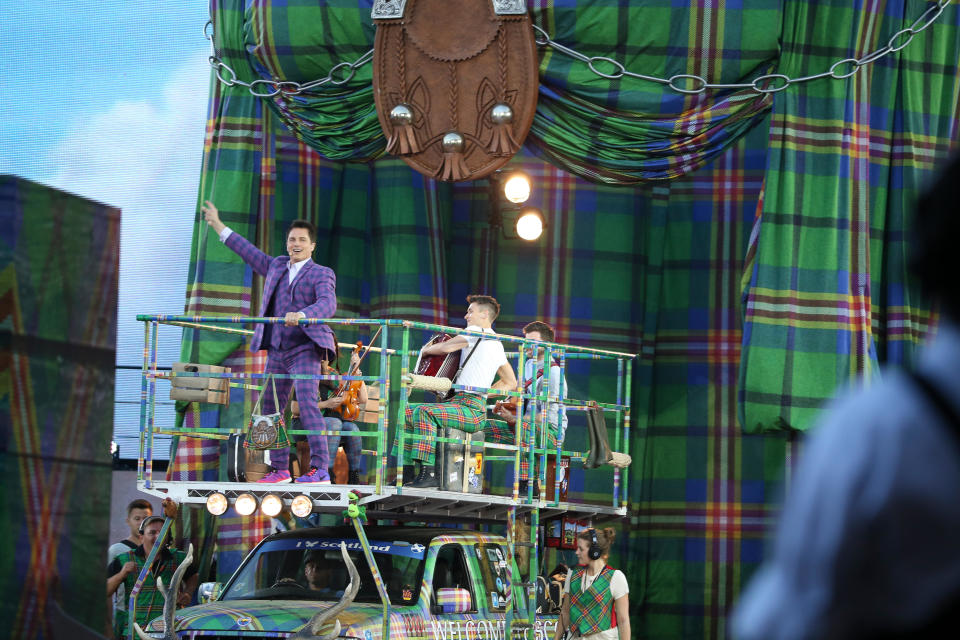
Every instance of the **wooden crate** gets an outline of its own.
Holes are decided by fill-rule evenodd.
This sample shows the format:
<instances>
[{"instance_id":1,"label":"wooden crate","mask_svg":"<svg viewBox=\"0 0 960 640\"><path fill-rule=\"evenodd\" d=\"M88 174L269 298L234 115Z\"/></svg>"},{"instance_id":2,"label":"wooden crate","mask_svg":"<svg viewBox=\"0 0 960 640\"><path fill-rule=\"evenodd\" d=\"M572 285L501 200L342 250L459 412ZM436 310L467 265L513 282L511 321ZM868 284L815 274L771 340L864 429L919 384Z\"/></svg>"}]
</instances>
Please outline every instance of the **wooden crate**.
<instances>
[{"instance_id":1,"label":"wooden crate","mask_svg":"<svg viewBox=\"0 0 960 640\"><path fill-rule=\"evenodd\" d=\"M173 364L171 379L170 400L219 404L225 405L229 404L229 380L224 378L186 377L177 377L177 373L229 373L231 368L212 365L177 362Z\"/></svg>"}]
</instances>

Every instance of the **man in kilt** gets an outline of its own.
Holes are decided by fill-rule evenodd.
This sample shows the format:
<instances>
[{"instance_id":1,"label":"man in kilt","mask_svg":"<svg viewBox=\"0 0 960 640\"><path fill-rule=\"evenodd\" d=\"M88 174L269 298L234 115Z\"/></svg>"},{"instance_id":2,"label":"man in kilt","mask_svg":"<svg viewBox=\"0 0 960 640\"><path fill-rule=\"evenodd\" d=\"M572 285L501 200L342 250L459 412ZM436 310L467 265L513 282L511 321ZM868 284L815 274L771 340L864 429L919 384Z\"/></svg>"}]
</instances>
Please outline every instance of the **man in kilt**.
<instances>
[{"instance_id":1,"label":"man in kilt","mask_svg":"<svg viewBox=\"0 0 960 640\"><path fill-rule=\"evenodd\" d=\"M527 349L521 380L522 393L538 396L542 395L545 365L545 348ZM493 411L504 420L489 419L485 428L485 438L488 442L516 445L516 414L509 407L499 406ZM562 444L567 424L565 411L560 402L550 401L547 405L546 449L556 449L558 442ZM556 359L552 357L548 372L548 397L563 399L566 395L566 380ZM523 328L524 339L541 342L555 342L555 332L552 326L542 321L533 321ZM521 443L526 444L529 437L533 403L526 402L518 435ZM521 494L526 493L529 476L529 453L522 450L519 477ZM540 447L543 404L537 403L535 447ZM539 488L535 484L534 495L539 495Z\"/></svg>"},{"instance_id":2,"label":"man in kilt","mask_svg":"<svg viewBox=\"0 0 960 640\"><path fill-rule=\"evenodd\" d=\"M436 471L436 437L449 427L471 433L484 429L487 399L483 393L458 391L452 399L442 403L410 404L406 406L404 429L406 433L403 449L404 462L415 464L412 486L418 488L439 488L439 477ZM517 384L515 373L507 360L502 344L495 339L459 335L449 340L424 347L422 355L444 355L461 349L461 370L456 384L479 388L515 389ZM498 315L500 307L495 298L482 295L471 295L466 298L469 305L465 317L468 330L493 334L492 324ZM391 452L395 457L399 451L399 432ZM411 435L424 437L411 439Z\"/></svg>"}]
</instances>

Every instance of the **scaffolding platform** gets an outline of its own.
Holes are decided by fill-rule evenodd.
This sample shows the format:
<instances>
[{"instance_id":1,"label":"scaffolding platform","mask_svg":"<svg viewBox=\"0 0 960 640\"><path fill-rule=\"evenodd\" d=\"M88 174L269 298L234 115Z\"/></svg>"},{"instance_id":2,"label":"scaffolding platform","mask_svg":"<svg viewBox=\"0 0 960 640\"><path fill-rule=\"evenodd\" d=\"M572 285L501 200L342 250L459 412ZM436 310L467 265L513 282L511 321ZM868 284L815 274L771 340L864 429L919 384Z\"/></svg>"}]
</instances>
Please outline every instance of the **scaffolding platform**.
<instances>
[{"instance_id":1,"label":"scaffolding platform","mask_svg":"<svg viewBox=\"0 0 960 640\"><path fill-rule=\"evenodd\" d=\"M563 516L600 522L613 520L626 515L626 508L573 502L528 501L505 496L410 488L399 489L393 485L384 485L378 493L374 485L359 484L313 485L291 483L273 484L197 481L154 481L150 483L139 481L138 490L161 498L169 497L179 503L205 505L208 497L216 493L222 493L231 503L242 494L252 494L260 503L265 495L273 494L288 504L296 496L305 495L312 500L315 513L340 514L348 507L350 493L355 492L360 495L359 505L366 507L368 517L377 519L495 524L507 522L510 509L514 508L518 516L537 510L541 521Z\"/></svg>"},{"instance_id":2,"label":"scaffolding platform","mask_svg":"<svg viewBox=\"0 0 960 640\"><path fill-rule=\"evenodd\" d=\"M549 465L559 469L561 457L569 464L586 464L588 454L547 446L549 411L555 412L555 422L577 412L592 411L611 417L609 450L620 451L629 443L632 366L637 354L533 340L412 321L388 319L301 319L299 324L336 324L340 332L370 333L379 344L367 344L375 359L367 375L342 375L270 374L238 371L202 364L177 363L169 372L158 367L158 326L163 324L240 336L252 335L252 330L237 328L238 324L280 324L284 318L262 318L141 315L145 338L141 388L140 447L138 458L138 488L147 494L171 498L180 503L206 506L208 497L220 493L231 506L244 494L250 494L259 507L267 495L275 494L283 508L291 507L295 498L307 495L315 513L338 514L347 509L351 492L357 492L369 518L392 520L509 524L516 516L528 516L534 528L543 520L562 518L593 522L614 520L627 515L629 468L614 467L609 497L603 504L532 499L524 491L514 498L518 485L499 494L416 489L391 482L392 473L408 463L402 456L388 468L391 440L400 452L406 451L405 444L428 438L438 443L460 444L456 439L413 434L395 423L404 416L411 392L425 393L429 386L419 388L411 367L425 338L440 333L499 340L510 357L516 358L516 371L523 373L527 356L537 353L542 364L542 383L532 391L469 387L446 381L453 390L482 396L493 395L517 401L516 424L537 425L521 438L518 425L509 441L484 442L484 461L511 465L516 472L522 461L540 474L539 483L545 490L541 498L553 498L557 486L543 476ZM357 421L365 427L358 431L325 433L321 435L353 435L364 438L361 454L369 456L367 485L268 484L221 481L164 480L153 476L154 437L156 433L223 440L243 429L201 424L198 417L191 428L156 424L156 402L168 385L171 398L188 401L198 416L201 402L212 408L229 402L230 389L252 404L250 391L265 389L269 377L365 383L372 394ZM572 398L567 394L565 372L568 360L609 362L610 390L603 402L593 398ZM555 363L561 381L555 396L548 382ZM174 387L193 393L200 389L200 396L174 396ZM338 343L338 349L353 349L358 343ZM290 436L310 434L303 430L287 430ZM251 416L249 404L243 412Z\"/></svg>"}]
</instances>

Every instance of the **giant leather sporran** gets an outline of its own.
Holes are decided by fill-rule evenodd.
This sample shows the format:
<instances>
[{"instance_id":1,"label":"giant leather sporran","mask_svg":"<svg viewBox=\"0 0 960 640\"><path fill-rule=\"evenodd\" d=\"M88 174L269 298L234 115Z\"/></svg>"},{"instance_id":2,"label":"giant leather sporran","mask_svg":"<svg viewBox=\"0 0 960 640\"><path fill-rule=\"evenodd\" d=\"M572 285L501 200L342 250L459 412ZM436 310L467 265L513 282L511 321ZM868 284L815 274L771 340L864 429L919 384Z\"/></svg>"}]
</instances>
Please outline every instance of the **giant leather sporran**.
<instances>
[{"instance_id":1,"label":"giant leather sporran","mask_svg":"<svg viewBox=\"0 0 960 640\"><path fill-rule=\"evenodd\" d=\"M485 176L505 164L518 151L532 124L538 93L538 60L533 29L524 0L408 0L404 3L376 1L372 15L377 26L373 75L375 102L389 152L399 156L418 172L446 181L471 180ZM515 10L514 14L496 13Z\"/></svg>"}]
</instances>

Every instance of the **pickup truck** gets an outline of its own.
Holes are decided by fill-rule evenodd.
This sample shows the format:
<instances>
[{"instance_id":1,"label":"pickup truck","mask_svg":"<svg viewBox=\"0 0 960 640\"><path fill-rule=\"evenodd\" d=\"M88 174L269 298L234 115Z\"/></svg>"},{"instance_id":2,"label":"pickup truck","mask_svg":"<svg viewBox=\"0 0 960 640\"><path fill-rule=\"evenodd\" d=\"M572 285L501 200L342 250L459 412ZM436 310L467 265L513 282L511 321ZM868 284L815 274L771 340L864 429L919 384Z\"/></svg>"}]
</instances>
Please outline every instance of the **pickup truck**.
<instances>
[{"instance_id":1,"label":"pickup truck","mask_svg":"<svg viewBox=\"0 0 960 640\"><path fill-rule=\"evenodd\" d=\"M246 639L332 636L333 619L327 620L322 635L314 636L306 627L317 615L329 610L339 624L339 638L378 640L382 637L383 604L354 527L348 526L299 529L270 535L260 542L223 587L215 586L215 600L175 612L172 634L165 634L162 617L151 622L145 631L149 637L174 637L180 640ZM512 598L514 622L527 623L528 599L515 564L507 554L507 542L502 536L466 530L407 526L369 527L365 530L389 600L389 635L391 639L470 640L506 640L506 608ZM538 615L531 639L550 640L557 625L557 615ZM351 584L349 571L359 571L359 589ZM508 560L512 566L513 586L508 579ZM348 555L356 570L345 562Z\"/></svg>"}]
</instances>

